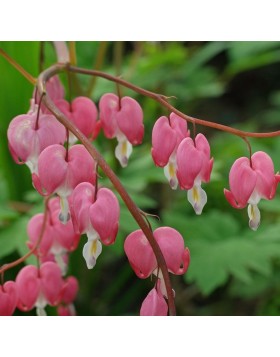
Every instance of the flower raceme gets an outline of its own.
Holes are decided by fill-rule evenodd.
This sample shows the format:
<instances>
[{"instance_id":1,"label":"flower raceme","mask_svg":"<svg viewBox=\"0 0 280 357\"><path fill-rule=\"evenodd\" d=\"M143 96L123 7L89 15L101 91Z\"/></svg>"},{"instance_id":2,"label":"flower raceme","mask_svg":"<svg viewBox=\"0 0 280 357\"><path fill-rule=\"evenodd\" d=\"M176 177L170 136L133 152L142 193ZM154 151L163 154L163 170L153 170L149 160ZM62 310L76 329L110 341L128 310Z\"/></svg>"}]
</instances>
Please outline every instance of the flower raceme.
<instances>
[{"instance_id":1,"label":"flower raceme","mask_svg":"<svg viewBox=\"0 0 280 357\"><path fill-rule=\"evenodd\" d=\"M259 201L262 199L270 200L274 198L277 186L280 180L280 175L274 173L274 165L269 155L262 151L258 151L252 155L251 159L246 157L242 157L236 160L231 168L229 175L229 179L230 191L224 188L224 193L228 202L235 208L241 209L248 205L249 227L256 231L260 223L260 212L258 206Z\"/></svg>"},{"instance_id":2,"label":"flower raceme","mask_svg":"<svg viewBox=\"0 0 280 357\"><path fill-rule=\"evenodd\" d=\"M110 139L117 137L118 144L115 150L115 155L122 167L126 167L130 156L132 152L132 145L137 145L141 144L144 136L143 113L142 109L138 102L131 97L127 97L120 98L116 95L112 93L107 93L101 97L99 104L101 125L105 136Z\"/></svg>"},{"instance_id":3,"label":"flower raceme","mask_svg":"<svg viewBox=\"0 0 280 357\"><path fill-rule=\"evenodd\" d=\"M166 289L161 271L158 266L156 258L149 242L142 231L143 230L137 230L128 235L124 244L124 249L131 266L138 277L142 279L149 277L153 274L160 279L159 285L157 285L157 291L152 291L145 301L144 310L149 309L153 310L152 306L148 306L153 303L156 310L158 305L161 312L163 311L163 307L161 295L167 297ZM189 249L184 247L184 240L180 233L174 229L169 227L162 227L154 230L154 237L158 244L162 252L169 271L170 272L176 275L184 274L187 270L190 262L190 254Z\"/></svg>"},{"instance_id":4,"label":"flower raceme","mask_svg":"<svg viewBox=\"0 0 280 357\"><path fill-rule=\"evenodd\" d=\"M156 165L160 167L164 167L164 171L166 178L167 178L172 189L177 189L178 181L176 175L177 164L176 161L176 155L178 147L180 143L184 138L189 137L189 132L187 128L187 122L180 117L174 113L171 113L169 119L165 116L160 117L156 122L153 128L152 135L152 149L151 151L152 157Z\"/></svg>"},{"instance_id":5,"label":"flower raceme","mask_svg":"<svg viewBox=\"0 0 280 357\"><path fill-rule=\"evenodd\" d=\"M96 261L102 250L102 246L101 242L106 245L114 244L118 230L120 211L118 200L111 190L104 188L96 189L98 188L87 182L85 182L80 184L75 188L71 197L71 205L72 217L74 226L79 233L82 234L86 233L88 240L83 249L83 255L87 265L88 269L92 269L95 265Z\"/></svg>"},{"instance_id":6,"label":"flower raceme","mask_svg":"<svg viewBox=\"0 0 280 357\"><path fill-rule=\"evenodd\" d=\"M74 188L81 182L87 182L94 183L96 175L95 174L96 163L95 162L83 145L73 145L68 151L61 145L52 145L48 147L40 154L38 162L38 175L34 174L32 177L34 186L40 194L44 195L43 189L45 190L47 195L56 193L60 196L61 204L61 211L59 215L61 221L66 224L70 217L69 211L68 198L71 194Z\"/></svg>"}]
</instances>

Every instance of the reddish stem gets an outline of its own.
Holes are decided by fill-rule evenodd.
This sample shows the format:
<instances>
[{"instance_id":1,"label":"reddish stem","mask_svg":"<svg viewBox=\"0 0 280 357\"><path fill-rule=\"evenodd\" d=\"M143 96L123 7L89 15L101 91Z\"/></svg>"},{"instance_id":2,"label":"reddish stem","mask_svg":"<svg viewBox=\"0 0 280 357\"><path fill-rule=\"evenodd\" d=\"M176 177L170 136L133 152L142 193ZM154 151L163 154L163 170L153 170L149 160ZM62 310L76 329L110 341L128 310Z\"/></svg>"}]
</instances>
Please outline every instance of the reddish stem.
<instances>
[{"instance_id":1,"label":"reddish stem","mask_svg":"<svg viewBox=\"0 0 280 357\"><path fill-rule=\"evenodd\" d=\"M170 104L168 102L169 97L149 91L137 86L130 83L118 77L99 71L80 68L79 67L69 66L68 69L73 72L78 73L100 77L119 84L147 97L151 98L159 103L165 107L171 112L173 112L178 115L185 120L189 122L204 126L209 127L236 135L242 137L247 137L266 138L271 137L280 136L280 130L272 132L260 133L248 132L237 129L224 125L192 117L185 114L180 111Z\"/></svg>"}]
</instances>

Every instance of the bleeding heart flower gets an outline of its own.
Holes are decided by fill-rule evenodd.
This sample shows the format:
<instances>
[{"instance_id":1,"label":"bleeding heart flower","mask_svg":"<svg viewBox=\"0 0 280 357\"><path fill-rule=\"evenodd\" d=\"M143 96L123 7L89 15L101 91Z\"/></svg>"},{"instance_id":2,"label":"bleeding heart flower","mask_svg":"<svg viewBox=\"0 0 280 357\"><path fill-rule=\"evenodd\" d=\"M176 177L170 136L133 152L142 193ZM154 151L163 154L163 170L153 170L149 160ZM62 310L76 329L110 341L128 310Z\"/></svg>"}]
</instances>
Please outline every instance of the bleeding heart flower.
<instances>
[{"instance_id":1,"label":"bleeding heart flower","mask_svg":"<svg viewBox=\"0 0 280 357\"><path fill-rule=\"evenodd\" d=\"M7 281L2 287L0 284L0 316L11 316L14 312L17 305L18 300L18 296L17 287L14 281Z\"/></svg>"},{"instance_id":2,"label":"bleeding heart flower","mask_svg":"<svg viewBox=\"0 0 280 357\"><path fill-rule=\"evenodd\" d=\"M68 304L72 303L75 299L78 292L79 286L78 281L74 276L70 276L65 279L64 284L62 288L60 302L65 303L63 304Z\"/></svg>"},{"instance_id":3,"label":"bleeding heart flower","mask_svg":"<svg viewBox=\"0 0 280 357\"><path fill-rule=\"evenodd\" d=\"M71 197L72 203L71 208L74 225L80 234L87 233L88 241L85 245L83 251L83 255L86 261L88 269L92 269L96 265L96 260L101 253L102 249L102 244L109 245L114 244L118 230L118 224L120 212L119 204L117 199L113 192L106 188L101 188L96 192L96 187L89 183L85 182L80 184L75 188Z\"/></svg>"},{"instance_id":4,"label":"bleeding heart flower","mask_svg":"<svg viewBox=\"0 0 280 357\"><path fill-rule=\"evenodd\" d=\"M45 316L46 314L44 309L47 304L54 306L58 304L60 297L61 290L63 286L63 280L61 276L61 271L57 264L50 262L46 262L41 265L40 269L31 265L26 266L20 270L16 278L16 284L18 291L18 308L23 311L28 311L32 309L36 306L37 310L37 315L41 316Z\"/></svg>"},{"instance_id":5,"label":"bleeding heart flower","mask_svg":"<svg viewBox=\"0 0 280 357\"><path fill-rule=\"evenodd\" d=\"M97 109L93 101L86 97L76 97L70 105L66 100L62 99L55 101L55 105L65 114L85 136L92 139L96 138L100 130L101 123L97 121ZM69 140L70 144L74 144L77 140L73 133L69 133Z\"/></svg>"},{"instance_id":6,"label":"bleeding heart flower","mask_svg":"<svg viewBox=\"0 0 280 357\"><path fill-rule=\"evenodd\" d=\"M66 131L63 125L61 125L53 115L40 114L37 122L37 114L38 108L36 105L36 110L27 114L20 115L14 118L10 123L8 129L8 139L10 152L15 162L19 164L24 163L28 166L32 173L37 173L38 169L37 167L39 154L47 147L54 144L63 144L66 138Z\"/></svg>"},{"instance_id":7,"label":"bleeding heart flower","mask_svg":"<svg viewBox=\"0 0 280 357\"><path fill-rule=\"evenodd\" d=\"M149 293L143 302L140 311L140 316L167 316L168 308L168 306L165 300L161 291L155 287L149 292Z\"/></svg>"},{"instance_id":8,"label":"bleeding heart flower","mask_svg":"<svg viewBox=\"0 0 280 357\"><path fill-rule=\"evenodd\" d=\"M185 138L180 144L177 151L177 176L181 189L188 190L188 199L197 214L200 215L207 201L207 196L205 191L201 187L202 182L206 183L210 181L210 177L213 165L213 158L210 160L210 147L207 140L203 134L198 134L195 138L195 142L190 138Z\"/></svg>"},{"instance_id":9,"label":"bleeding heart flower","mask_svg":"<svg viewBox=\"0 0 280 357\"><path fill-rule=\"evenodd\" d=\"M65 253L74 251L77 247L79 243L80 237L74 230L71 218L69 220L65 225L59 219L60 206L59 202L59 198L52 198L48 204L48 213L47 222L40 245L34 253L39 257L41 262L46 261L45 257L54 255L54 260L60 267L64 276L67 270L67 259L65 262ZM33 216L29 222L27 228L29 239L27 243L28 246L31 250L35 246L40 236L42 229L44 218L44 214L38 214Z\"/></svg>"},{"instance_id":10,"label":"bleeding heart flower","mask_svg":"<svg viewBox=\"0 0 280 357\"><path fill-rule=\"evenodd\" d=\"M252 155L251 159L244 157L237 159L234 163L230 171L229 176L230 191L224 188L224 193L227 200L234 208L242 209L248 204L249 227L256 231L260 223L260 212L257 205L262 198L268 200L273 199L275 195L277 186L280 180L280 174L274 174L274 166L270 157L265 152L259 151Z\"/></svg>"},{"instance_id":11,"label":"bleeding heart flower","mask_svg":"<svg viewBox=\"0 0 280 357\"><path fill-rule=\"evenodd\" d=\"M31 250L34 248L38 241L39 240L43 225L44 218L44 214L41 213L34 216L29 220L27 228L27 232L29 237L29 241L27 243L28 248ZM45 256L48 254L53 243L53 230L51 226L47 223L39 246L34 253L35 255L40 256Z\"/></svg>"},{"instance_id":12,"label":"bleeding heart flower","mask_svg":"<svg viewBox=\"0 0 280 357\"><path fill-rule=\"evenodd\" d=\"M108 93L101 97L99 104L101 125L107 138L117 138L118 144L115 151L115 155L122 167L127 167L128 159L132 152L132 145L137 145L141 144L144 136L143 115L142 109L138 102L132 98L126 97L120 98L114 94Z\"/></svg>"},{"instance_id":13,"label":"bleeding heart flower","mask_svg":"<svg viewBox=\"0 0 280 357\"><path fill-rule=\"evenodd\" d=\"M65 225L70 218L68 200L68 198L75 187L82 182L95 182L95 169L96 165L95 162L83 145L73 145L68 151L68 156L66 149L60 145L52 145L47 148L40 154L38 162L38 176L34 174L32 177L34 186L40 194L44 195L43 190L44 188L47 195L56 193L60 196L61 212L59 216L60 219Z\"/></svg>"},{"instance_id":14,"label":"bleeding heart flower","mask_svg":"<svg viewBox=\"0 0 280 357\"><path fill-rule=\"evenodd\" d=\"M124 245L124 249L132 268L138 277L143 279L153 274L161 280L160 289L163 295L167 297L166 290L163 278L162 273L157 264L156 258L149 243L142 230L136 230L127 236ZM190 254L189 249L184 247L184 240L180 233L174 229L169 227L162 227L154 230L154 237L158 244L162 252L169 271L177 276L183 274L187 271L190 261Z\"/></svg>"},{"instance_id":15,"label":"bleeding heart flower","mask_svg":"<svg viewBox=\"0 0 280 357\"><path fill-rule=\"evenodd\" d=\"M46 83L46 89L49 96L52 100L54 102L64 98L65 93L64 92L64 88L58 76L52 76ZM33 98L34 98L36 103L39 103L40 99L39 95L36 89L36 87L33 94ZM48 109L47 109L43 103L41 105L41 109L43 113L51 114L50 113Z\"/></svg>"},{"instance_id":16,"label":"bleeding heart flower","mask_svg":"<svg viewBox=\"0 0 280 357\"><path fill-rule=\"evenodd\" d=\"M176 175L177 164L176 161L176 155L178 147L180 143L184 138L189 137L189 132L187 128L187 122L180 117L174 113L170 113L170 119L165 116L160 117L156 122L153 128L152 135L152 149L151 151L153 159L156 165L160 167L164 167L164 171L165 175L169 182L172 189L177 189L178 181Z\"/></svg>"}]
</instances>

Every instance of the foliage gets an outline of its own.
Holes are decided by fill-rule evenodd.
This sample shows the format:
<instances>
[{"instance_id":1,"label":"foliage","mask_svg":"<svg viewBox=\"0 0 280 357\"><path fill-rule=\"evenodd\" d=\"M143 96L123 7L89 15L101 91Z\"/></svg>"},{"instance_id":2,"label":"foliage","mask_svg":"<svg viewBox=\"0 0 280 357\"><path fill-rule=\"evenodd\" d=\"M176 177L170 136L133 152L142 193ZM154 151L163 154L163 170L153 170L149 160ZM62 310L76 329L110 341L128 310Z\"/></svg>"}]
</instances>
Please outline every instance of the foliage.
<instances>
[{"instance_id":1,"label":"foliage","mask_svg":"<svg viewBox=\"0 0 280 357\"><path fill-rule=\"evenodd\" d=\"M208 202L202 215L196 217L187 201L185 191L171 191L163 175L163 170L154 166L150 154L152 126L156 119L167 112L154 102L126 89L121 89L123 94L134 96L142 105L145 115L145 140L142 146L135 148L127 168L121 169L113 156L114 144L106 140L102 134L97 140L96 145L119 177L129 193L142 210L159 216L160 220L150 218L153 227L169 225L179 230L191 252L191 266L182 281L184 292L194 286L198 290L192 301L192 314L201 314L200 305L206 306L202 313L213 315L221 311L217 306L242 299L242 309L237 312L230 303L222 310L224 314L279 314L280 306L276 296L279 292L280 224L280 201L279 192L273 201L266 201L261 203L262 221L258 232L251 232L247 226L246 210L237 211L230 207L223 196L223 188L228 188L228 172L235 159L248 154L246 144L239 138L199 127L195 130L204 132L210 140L212 153L215 160L211 183L204 187L208 195ZM172 102L177 108L190 115L231 125L248 131L266 131L275 129L279 122L280 98L279 78L280 42L200 42L188 43L178 42L158 43L148 42L144 43L124 43L121 76L133 83L153 91L176 97ZM0 96L0 130L2 141L0 156L0 265L4 264L12 257L24 254L27 250L25 243L27 239L26 225L31 215L43 209L40 197L33 192L28 168L16 165L12 160L7 147L6 131L9 123L14 116L26 112L33 89L31 85L2 58L0 58L0 87L5 95ZM136 280L123 254L123 242L127 234L138 227L121 202L121 227L115 246L106 247L94 271L87 271L81 255L81 246L72 256L70 262L70 272L78 277L81 287L77 303L78 314L110 315L137 314L141 302L151 284ZM8 43L4 42L0 46L35 77L39 72L39 42ZM280 170L279 161L280 140L274 139L250 140L253 151L264 150L273 158L276 171ZM78 64L91 69L99 47L99 43L77 43ZM115 73L115 43L108 43L102 70L111 73ZM98 78L92 96L96 103L105 91L116 91L115 84ZM82 93L87 91L90 79L84 76L77 76L81 87L74 86L74 91ZM50 45L45 44L46 66L54 61L53 51ZM102 176L100 183L110 187L108 180ZM68 81L62 76L65 86Z\"/></svg>"}]
</instances>

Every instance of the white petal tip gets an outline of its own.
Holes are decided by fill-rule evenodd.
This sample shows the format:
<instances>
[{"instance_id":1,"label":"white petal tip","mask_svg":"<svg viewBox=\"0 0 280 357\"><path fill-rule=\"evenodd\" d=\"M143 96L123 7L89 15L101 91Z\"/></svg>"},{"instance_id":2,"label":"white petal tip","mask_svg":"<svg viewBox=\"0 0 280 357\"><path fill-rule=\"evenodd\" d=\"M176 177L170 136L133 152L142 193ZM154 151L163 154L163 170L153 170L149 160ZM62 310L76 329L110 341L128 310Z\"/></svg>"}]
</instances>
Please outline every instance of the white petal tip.
<instances>
[{"instance_id":1,"label":"white petal tip","mask_svg":"<svg viewBox=\"0 0 280 357\"><path fill-rule=\"evenodd\" d=\"M193 207L196 214L197 215L201 215L202 212L204 207L207 202L207 196L205 191L199 186L194 186L192 189L188 190L187 197L188 195L188 200L191 204Z\"/></svg>"},{"instance_id":2,"label":"white petal tip","mask_svg":"<svg viewBox=\"0 0 280 357\"><path fill-rule=\"evenodd\" d=\"M250 228L254 231L256 231L258 228L260 224L260 221L261 217L260 212L257 205L255 204L249 204L248 207L249 225Z\"/></svg>"},{"instance_id":3,"label":"white petal tip","mask_svg":"<svg viewBox=\"0 0 280 357\"><path fill-rule=\"evenodd\" d=\"M47 316L45 309L41 307L37 307L36 310L37 317L38 316Z\"/></svg>"}]
</instances>

